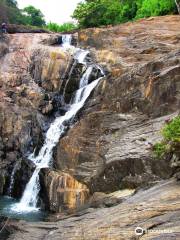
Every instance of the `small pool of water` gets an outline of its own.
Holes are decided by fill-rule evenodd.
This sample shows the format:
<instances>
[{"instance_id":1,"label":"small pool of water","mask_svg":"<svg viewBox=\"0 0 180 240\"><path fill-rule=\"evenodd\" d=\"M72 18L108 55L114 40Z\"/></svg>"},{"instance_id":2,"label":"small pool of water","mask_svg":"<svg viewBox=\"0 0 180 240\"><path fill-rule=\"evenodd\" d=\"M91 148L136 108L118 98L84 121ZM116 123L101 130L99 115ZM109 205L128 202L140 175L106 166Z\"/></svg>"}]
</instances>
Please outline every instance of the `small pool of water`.
<instances>
[{"instance_id":1,"label":"small pool of water","mask_svg":"<svg viewBox=\"0 0 180 240\"><path fill-rule=\"evenodd\" d=\"M40 210L24 211L19 211L21 210L16 211L16 204L19 203L18 201L10 197L4 196L0 196L0 216L3 217L8 217L14 219L20 219L32 222L43 221L49 215L45 212Z\"/></svg>"}]
</instances>

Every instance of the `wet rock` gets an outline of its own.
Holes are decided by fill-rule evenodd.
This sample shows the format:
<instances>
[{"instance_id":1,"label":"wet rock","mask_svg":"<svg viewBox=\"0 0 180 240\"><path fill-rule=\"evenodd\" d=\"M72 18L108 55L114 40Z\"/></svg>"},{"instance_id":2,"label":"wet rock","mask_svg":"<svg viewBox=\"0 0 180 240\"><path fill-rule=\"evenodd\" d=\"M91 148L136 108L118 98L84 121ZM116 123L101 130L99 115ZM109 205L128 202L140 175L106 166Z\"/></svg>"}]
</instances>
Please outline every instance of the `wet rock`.
<instances>
[{"instance_id":1,"label":"wet rock","mask_svg":"<svg viewBox=\"0 0 180 240\"><path fill-rule=\"evenodd\" d=\"M44 48L43 49L39 49L39 50L34 52L31 58L31 64L29 68L30 73L32 77L39 86L48 91L56 91L60 90L63 81L62 79L65 72L68 64L71 59L71 57L60 49L61 48L55 48L57 49L52 48L48 49Z\"/></svg>"},{"instance_id":2,"label":"wet rock","mask_svg":"<svg viewBox=\"0 0 180 240\"><path fill-rule=\"evenodd\" d=\"M5 174L5 172L1 172L0 175L0 194L1 196L4 192L4 187L6 182L6 178L4 174Z\"/></svg>"},{"instance_id":3,"label":"wet rock","mask_svg":"<svg viewBox=\"0 0 180 240\"><path fill-rule=\"evenodd\" d=\"M69 71L70 69L68 76L67 74L67 79L65 83L64 90L63 88L63 93L64 99L66 103L69 103L73 96L73 93L78 90L79 86L79 80L82 76L82 75L85 71L84 65L76 62L78 61L74 60L70 66Z\"/></svg>"},{"instance_id":4,"label":"wet rock","mask_svg":"<svg viewBox=\"0 0 180 240\"><path fill-rule=\"evenodd\" d=\"M16 158L19 160L16 160L15 165L13 165L9 171L9 176L11 176L15 166L16 168L14 175L13 185L11 191L11 193L9 191L10 183L10 179L8 179L8 182L6 194L11 194L12 197L19 199L21 198L27 184L32 175L35 168L35 166L30 160L23 158L25 159Z\"/></svg>"},{"instance_id":5,"label":"wet rock","mask_svg":"<svg viewBox=\"0 0 180 240\"><path fill-rule=\"evenodd\" d=\"M42 43L49 46L56 45L61 45L62 43L62 35L57 34L53 34L51 35L47 38L42 41Z\"/></svg>"}]
</instances>

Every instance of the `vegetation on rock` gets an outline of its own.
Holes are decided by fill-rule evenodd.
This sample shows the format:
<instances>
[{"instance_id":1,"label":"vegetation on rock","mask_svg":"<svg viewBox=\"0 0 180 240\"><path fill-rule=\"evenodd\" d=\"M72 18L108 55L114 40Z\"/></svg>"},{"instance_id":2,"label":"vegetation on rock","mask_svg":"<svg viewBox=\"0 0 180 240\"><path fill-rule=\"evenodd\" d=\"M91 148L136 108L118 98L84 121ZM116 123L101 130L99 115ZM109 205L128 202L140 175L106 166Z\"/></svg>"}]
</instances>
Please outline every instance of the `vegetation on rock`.
<instances>
[{"instance_id":1,"label":"vegetation on rock","mask_svg":"<svg viewBox=\"0 0 180 240\"><path fill-rule=\"evenodd\" d=\"M166 124L164 128L163 127L162 132L163 140L160 142L155 144L153 148L154 150L154 152L157 157L161 157L164 156L165 153L172 152L176 152L177 149L180 145L180 116L178 116L173 119L173 120Z\"/></svg>"}]
</instances>

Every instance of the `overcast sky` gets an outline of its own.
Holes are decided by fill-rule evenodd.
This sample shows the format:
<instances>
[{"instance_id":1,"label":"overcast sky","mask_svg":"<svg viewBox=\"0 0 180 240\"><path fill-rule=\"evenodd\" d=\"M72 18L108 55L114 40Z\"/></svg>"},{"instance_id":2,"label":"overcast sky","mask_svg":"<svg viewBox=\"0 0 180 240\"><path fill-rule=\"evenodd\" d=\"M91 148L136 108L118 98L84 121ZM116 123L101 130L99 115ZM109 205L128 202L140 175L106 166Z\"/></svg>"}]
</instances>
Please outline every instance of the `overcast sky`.
<instances>
[{"instance_id":1,"label":"overcast sky","mask_svg":"<svg viewBox=\"0 0 180 240\"><path fill-rule=\"evenodd\" d=\"M23 8L29 5L32 5L41 10L44 15L47 22L52 22L61 23L73 20L71 18L71 16L72 14L77 5L77 3L83 1L81 0L17 0L19 8Z\"/></svg>"}]
</instances>

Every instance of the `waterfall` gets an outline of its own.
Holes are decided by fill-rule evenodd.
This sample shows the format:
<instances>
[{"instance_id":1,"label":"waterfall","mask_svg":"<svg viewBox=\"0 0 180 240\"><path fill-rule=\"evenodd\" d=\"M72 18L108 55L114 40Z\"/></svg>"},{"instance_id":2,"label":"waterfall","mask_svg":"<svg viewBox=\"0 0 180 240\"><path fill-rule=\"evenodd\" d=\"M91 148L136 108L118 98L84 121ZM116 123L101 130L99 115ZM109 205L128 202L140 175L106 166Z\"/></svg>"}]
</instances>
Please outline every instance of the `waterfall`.
<instances>
[{"instance_id":1,"label":"waterfall","mask_svg":"<svg viewBox=\"0 0 180 240\"><path fill-rule=\"evenodd\" d=\"M19 166L19 162L18 162L14 165L11 175L10 182L8 190L8 196L11 196L12 194L13 189L14 187L15 175L17 170Z\"/></svg>"},{"instance_id":2,"label":"waterfall","mask_svg":"<svg viewBox=\"0 0 180 240\"><path fill-rule=\"evenodd\" d=\"M65 48L69 48L71 46L72 36L73 35L68 34L70 35L63 35L62 38L62 46Z\"/></svg>"},{"instance_id":3,"label":"waterfall","mask_svg":"<svg viewBox=\"0 0 180 240\"><path fill-rule=\"evenodd\" d=\"M74 54L74 60L75 58L78 62L83 64L86 65L86 61L85 60L87 56L89 53L89 51L88 50L84 50L77 48L76 49L76 50Z\"/></svg>"},{"instance_id":4,"label":"waterfall","mask_svg":"<svg viewBox=\"0 0 180 240\"><path fill-rule=\"evenodd\" d=\"M86 71L81 78L79 84L79 89L76 91L75 96L71 102L72 103L69 109L65 114L66 115L56 118L55 120L50 126L47 132L44 144L39 152L38 157L33 154L30 155L29 158L36 166L35 170L26 187L22 197L20 203L19 203L12 207L12 210L19 212L25 211L33 211L38 210L37 206L38 196L40 189L39 177L39 173L42 168L46 168L51 167L52 161L53 148L55 147L62 135L67 129L67 123L73 120L73 119L81 108L84 106L85 102L102 77L95 80L89 84L88 82L94 66L86 66L85 58L89 52L84 50L77 49L77 52L75 52L74 57L79 63L83 63L86 67ZM63 46L68 47L66 46L72 47L70 45L71 37L68 36L63 36Z\"/></svg>"}]
</instances>

